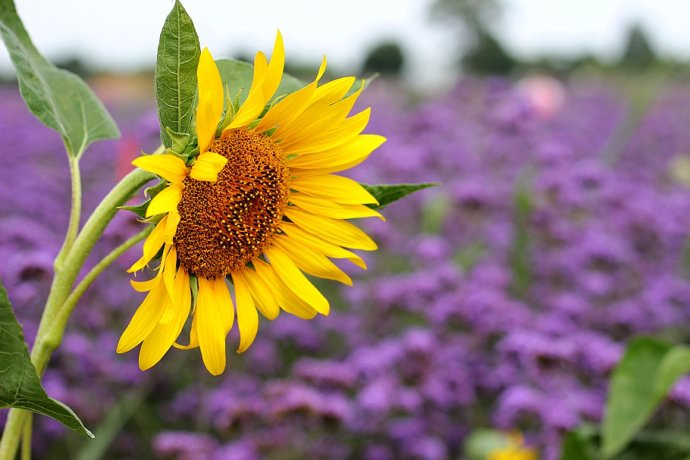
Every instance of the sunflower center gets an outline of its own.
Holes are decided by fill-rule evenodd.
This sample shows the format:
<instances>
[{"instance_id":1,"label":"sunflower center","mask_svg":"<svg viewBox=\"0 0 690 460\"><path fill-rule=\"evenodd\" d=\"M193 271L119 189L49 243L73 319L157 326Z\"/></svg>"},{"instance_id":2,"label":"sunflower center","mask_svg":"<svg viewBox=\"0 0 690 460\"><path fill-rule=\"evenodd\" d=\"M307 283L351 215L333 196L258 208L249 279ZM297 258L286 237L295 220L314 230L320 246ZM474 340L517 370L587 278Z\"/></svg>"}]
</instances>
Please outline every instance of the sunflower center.
<instances>
[{"instance_id":1,"label":"sunflower center","mask_svg":"<svg viewBox=\"0 0 690 460\"><path fill-rule=\"evenodd\" d=\"M184 181L184 189L178 208L181 218L174 238L178 259L183 267L193 274L207 278L220 277L243 267L267 248L273 235L277 230L286 207L289 187L289 171L282 151L267 137L243 129L234 131L215 141L209 150L225 156L229 161L219 174L216 183L200 181L187 177Z\"/></svg>"}]
</instances>

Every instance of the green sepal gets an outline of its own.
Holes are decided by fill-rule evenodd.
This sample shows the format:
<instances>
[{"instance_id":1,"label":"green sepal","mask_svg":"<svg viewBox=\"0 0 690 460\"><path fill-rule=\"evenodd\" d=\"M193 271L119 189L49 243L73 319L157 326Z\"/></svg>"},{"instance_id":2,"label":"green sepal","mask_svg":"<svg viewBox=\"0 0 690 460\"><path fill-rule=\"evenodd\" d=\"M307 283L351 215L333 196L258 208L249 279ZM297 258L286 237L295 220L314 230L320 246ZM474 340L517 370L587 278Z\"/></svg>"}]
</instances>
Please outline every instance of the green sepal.
<instances>
[{"instance_id":1,"label":"green sepal","mask_svg":"<svg viewBox=\"0 0 690 460\"><path fill-rule=\"evenodd\" d=\"M192 299L192 309L194 310L196 307L198 296L198 281L196 276L190 273L189 276L190 287Z\"/></svg>"},{"instance_id":2,"label":"green sepal","mask_svg":"<svg viewBox=\"0 0 690 460\"><path fill-rule=\"evenodd\" d=\"M388 205L405 197L413 193L421 190L440 185L437 183L419 183L415 184L382 184L378 185L360 184L363 187L378 201L378 205L375 204L367 205L372 208L380 210L384 208Z\"/></svg>"},{"instance_id":3,"label":"green sepal","mask_svg":"<svg viewBox=\"0 0 690 460\"><path fill-rule=\"evenodd\" d=\"M239 109L246 99L252 84L253 74L253 65L244 61L227 58L216 59L216 61L226 92L226 101L232 101L232 105L235 111ZM267 105L267 108L277 100L306 86L306 83L295 77L288 74L284 73L280 83L275 93Z\"/></svg>"},{"instance_id":4,"label":"green sepal","mask_svg":"<svg viewBox=\"0 0 690 460\"><path fill-rule=\"evenodd\" d=\"M224 128L229 125L236 112L238 108L239 101L238 100L238 95L234 96L235 100L233 100L233 96L231 94L227 82L224 85L224 108L222 116L217 128L215 135L216 138L220 136Z\"/></svg>"},{"instance_id":5,"label":"green sepal","mask_svg":"<svg viewBox=\"0 0 690 460\"><path fill-rule=\"evenodd\" d=\"M16 69L20 92L28 108L41 122L61 135L68 153L72 157L79 158L90 144L99 140L119 138L120 133L115 123L99 99L82 79L67 71L56 67L44 58L36 48L18 16L12 0L0 0L0 34L9 52L10 57Z\"/></svg>"},{"instance_id":6,"label":"green sepal","mask_svg":"<svg viewBox=\"0 0 690 460\"><path fill-rule=\"evenodd\" d=\"M368 77L364 77L356 80L352 87L348 91L344 97L346 98L353 94L361 89L363 91L367 89L371 83L378 78L379 74L375 73Z\"/></svg>"},{"instance_id":7,"label":"green sepal","mask_svg":"<svg viewBox=\"0 0 690 460\"><path fill-rule=\"evenodd\" d=\"M0 283L0 351L0 404L0 408L14 408L23 409L48 416L56 420L80 435L91 438L95 437L84 425L74 412L66 405L48 396L41 384L40 379L30 358L27 345L24 340L22 329L15 317L9 300L4 287Z\"/></svg>"},{"instance_id":8,"label":"green sepal","mask_svg":"<svg viewBox=\"0 0 690 460\"><path fill-rule=\"evenodd\" d=\"M145 201L137 205L129 205L119 206L118 209L123 210L131 211L139 216L141 220L152 221L146 217L146 211L150 203L155 196L161 191L169 185L165 180L160 180L158 183L145 189L144 192L146 199Z\"/></svg>"},{"instance_id":9,"label":"green sepal","mask_svg":"<svg viewBox=\"0 0 690 460\"><path fill-rule=\"evenodd\" d=\"M199 40L192 20L180 2L176 0L171 11L167 17L161 31L154 79L159 121L161 126L161 139L165 147L172 148L173 142L169 135L168 129L176 133L187 133L191 134L193 129L192 122L196 105L197 79L197 70L200 54Z\"/></svg>"},{"instance_id":10,"label":"green sepal","mask_svg":"<svg viewBox=\"0 0 690 460\"><path fill-rule=\"evenodd\" d=\"M192 140L192 136L187 133L179 133L174 131L168 127L163 128L171 141L171 145L167 150L166 148L166 153L174 153L179 155L183 155L189 146Z\"/></svg>"}]
</instances>

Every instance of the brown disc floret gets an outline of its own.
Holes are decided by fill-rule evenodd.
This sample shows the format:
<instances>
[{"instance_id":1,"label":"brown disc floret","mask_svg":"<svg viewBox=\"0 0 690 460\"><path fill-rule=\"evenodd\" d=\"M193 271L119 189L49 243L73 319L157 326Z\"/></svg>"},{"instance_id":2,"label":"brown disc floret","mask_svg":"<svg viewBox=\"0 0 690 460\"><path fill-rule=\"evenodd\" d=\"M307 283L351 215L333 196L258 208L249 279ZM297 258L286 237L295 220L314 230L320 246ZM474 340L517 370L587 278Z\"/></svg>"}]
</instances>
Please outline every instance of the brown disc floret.
<instances>
[{"instance_id":1,"label":"brown disc floret","mask_svg":"<svg viewBox=\"0 0 690 460\"><path fill-rule=\"evenodd\" d=\"M192 274L208 278L214 278L224 276L243 267L267 248L271 238L277 231L287 203L289 187L289 171L282 151L267 137L245 129L240 129L231 132L216 140L209 150L225 156L229 160L219 174L216 182L198 181L188 176L184 181L184 189L178 208L181 217L174 239L179 263Z\"/></svg>"}]
</instances>

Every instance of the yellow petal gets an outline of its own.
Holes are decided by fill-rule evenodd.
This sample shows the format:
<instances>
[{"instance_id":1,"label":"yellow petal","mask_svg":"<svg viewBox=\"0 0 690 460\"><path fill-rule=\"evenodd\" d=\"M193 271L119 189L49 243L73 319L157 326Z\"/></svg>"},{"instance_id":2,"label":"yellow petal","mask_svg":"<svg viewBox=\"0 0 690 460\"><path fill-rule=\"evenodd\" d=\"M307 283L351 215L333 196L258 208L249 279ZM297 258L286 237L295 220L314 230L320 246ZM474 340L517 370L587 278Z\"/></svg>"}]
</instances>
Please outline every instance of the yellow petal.
<instances>
[{"instance_id":1,"label":"yellow petal","mask_svg":"<svg viewBox=\"0 0 690 460\"><path fill-rule=\"evenodd\" d=\"M278 275L289 289L298 297L302 299L311 306L318 312L325 316L329 314L330 305L328 301L318 290L302 273L286 253L277 247L272 247L264 252Z\"/></svg>"},{"instance_id":2,"label":"yellow petal","mask_svg":"<svg viewBox=\"0 0 690 460\"><path fill-rule=\"evenodd\" d=\"M175 208L170 210L166 216L166 223L163 236L165 241L167 245L172 245L174 236L177 230L177 227L179 223L181 218L177 208Z\"/></svg>"},{"instance_id":3,"label":"yellow petal","mask_svg":"<svg viewBox=\"0 0 690 460\"><path fill-rule=\"evenodd\" d=\"M148 236L144 242L143 247L143 256L131 266L127 271L130 273L140 270L145 267L158 252L165 242L165 231L167 223L167 216L164 216L156 225L153 231Z\"/></svg>"},{"instance_id":4,"label":"yellow petal","mask_svg":"<svg viewBox=\"0 0 690 460\"><path fill-rule=\"evenodd\" d=\"M364 130L368 123L370 116L370 107L346 119L320 134L312 137L297 137L288 144L280 145L283 152L290 155L299 155L307 153L311 153L320 152L341 146L351 141Z\"/></svg>"},{"instance_id":5,"label":"yellow petal","mask_svg":"<svg viewBox=\"0 0 690 460\"><path fill-rule=\"evenodd\" d=\"M370 134L364 134L356 137L349 142L330 150L316 153L308 153L300 155L288 160L291 170L299 169L299 172L292 172L296 177L306 173L310 175L322 174L331 172L342 171L355 166L363 161L376 149L386 141L386 137ZM317 170L313 172L308 170Z\"/></svg>"},{"instance_id":6,"label":"yellow petal","mask_svg":"<svg viewBox=\"0 0 690 460\"><path fill-rule=\"evenodd\" d=\"M189 315L191 299L191 294L189 282L189 276L184 269L180 266L175 277L174 296L171 300L173 314L171 321L164 324L160 321L149 335L144 341L141 348L139 356L139 366L143 371L153 366L161 360L173 344L175 340L180 334Z\"/></svg>"},{"instance_id":7,"label":"yellow petal","mask_svg":"<svg viewBox=\"0 0 690 460\"><path fill-rule=\"evenodd\" d=\"M173 342L173 346L178 349L185 350L193 349L199 347L198 335L196 325L196 314L192 320L190 331L190 337L188 345L182 345L177 342Z\"/></svg>"},{"instance_id":8,"label":"yellow petal","mask_svg":"<svg viewBox=\"0 0 690 460\"><path fill-rule=\"evenodd\" d=\"M237 353L245 352L253 342L257 334L258 328L258 314L252 298L248 284L242 274L242 271L232 272L233 283L235 288L235 295L237 307L237 318L240 337L240 341Z\"/></svg>"},{"instance_id":9,"label":"yellow petal","mask_svg":"<svg viewBox=\"0 0 690 460\"><path fill-rule=\"evenodd\" d=\"M213 286L213 282L201 277L198 280L199 285L197 302L195 314L197 333L203 361L209 372L213 375L219 375L224 371L226 364L226 353L225 349L226 335L223 319L215 297Z\"/></svg>"},{"instance_id":10,"label":"yellow petal","mask_svg":"<svg viewBox=\"0 0 690 460\"><path fill-rule=\"evenodd\" d=\"M228 161L227 158L214 152L206 152L199 155L191 170L190 175L192 178L201 181L216 182L219 173Z\"/></svg>"},{"instance_id":11,"label":"yellow petal","mask_svg":"<svg viewBox=\"0 0 690 460\"><path fill-rule=\"evenodd\" d=\"M157 154L141 156L132 161L132 165L157 175L172 183L182 182L186 176L188 171L186 165L180 158L175 155L169 154Z\"/></svg>"},{"instance_id":12,"label":"yellow petal","mask_svg":"<svg viewBox=\"0 0 690 460\"><path fill-rule=\"evenodd\" d=\"M272 293L268 286L265 285L262 280L255 271L247 267L242 273L250 289L252 296L255 300L255 305L264 316L271 320L275 319L278 316L280 307L276 298Z\"/></svg>"},{"instance_id":13,"label":"yellow petal","mask_svg":"<svg viewBox=\"0 0 690 460\"><path fill-rule=\"evenodd\" d=\"M169 297L173 299L174 293L175 279L177 259L176 249L173 245L167 252L167 255L164 255L163 264L161 268L163 278ZM173 317L175 309L175 305L171 301L159 320L160 323L168 323Z\"/></svg>"},{"instance_id":14,"label":"yellow petal","mask_svg":"<svg viewBox=\"0 0 690 460\"><path fill-rule=\"evenodd\" d=\"M253 121L260 115L269 99L265 98L263 91L263 86L268 70L268 64L265 56L262 52L258 52L254 61L254 71L252 84L246 100L238 110L230 124L223 130L224 133L237 128L243 127Z\"/></svg>"},{"instance_id":15,"label":"yellow petal","mask_svg":"<svg viewBox=\"0 0 690 460\"><path fill-rule=\"evenodd\" d=\"M285 214L288 218L302 229L325 241L345 247L363 250L372 251L377 249L376 243L364 232L354 225L343 220L336 219L332 219L315 215L295 207L286 207Z\"/></svg>"},{"instance_id":16,"label":"yellow petal","mask_svg":"<svg viewBox=\"0 0 690 460\"><path fill-rule=\"evenodd\" d=\"M320 87L316 92L315 99L310 107L303 112L293 123L286 128L281 129L279 133L273 134L282 141L281 147L287 152L296 145L300 145L313 139L320 139L332 131L338 132L345 123L346 118L360 94L361 89L343 100L317 100ZM340 97L340 93L335 93L335 97ZM347 89L343 87L343 94Z\"/></svg>"},{"instance_id":17,"label":"yellow petal","mask_svg":"<svg viewBox=\"0 0 690 460\"><path fill-rule=\"evenodd\" d=\"M147 295L136 311L130 322L118 341L117 348L117 353L124 353L134 348L146 338L154 328L163 312L166 303L169 298L161 278L158 278L159 281Z\"/></svg>"},{"instance_id":18,"label":"yellow petal","mask_svg":"<svg viewBox=\"0 0 690 460\"><path fill-rule=\"evenodd\" d=\"M262 84L262 91L267 103L272 97L273 97L281 81L283 74L285 58L285 54L283 41L281 32L277 30L277 33L270 62L268 66L265 78Z\"/></svg>"},{"instance_id":19,"label":"yellow petal","mask_svg":"<svg viewBox=\"0 0 690 460\"><path fill-rule=\"evenodd\" d=\"M257 277L270 294L275 298L281 308L288 313L303 319L311 319L318 313L313 307L293 293L285 284L276 273L273 267L259 259L253 261Z\"/></svg>"},{"instance_id":20,"label":"yellow petal","mask_svg":"<svg viewBox=\"0 0 690 460\"><path fill-rule=\"evenodd\" d=\"M134 290L138 292L149 292L158 281L158 276L148 280L140 281L130 280L130 283Z\"/></svg>"},{"instance_id":21,"label":"yellow petal","mask_svg":"<svg viewBox=\"0 0 690 460\"><path fill-rule=\"evenodd\" d=\"M331 201L297 193L291 193L288 200L293 204L311 213L326 217L338 219L349 219L371 217L378 217L383 220L385 220L382 215L375 210L364 205L334 203Z\"/></svg>"},{"instance_id":22,"label":"yellow petal","mask_svg":"<svg viewBox=\"0 0 690 460\"><path fill-rule=\"evenodd\" d=\"M198 102L196 112L196 129L200 153L206 152L215 136L216 129L221 117L224 103L224 95L222 81L216 64L209 50L205 47L200 56L197 72L198 86Z\"/></svg>"},{"instance_id":23,"label":"yellow petal","mask_svg":"<svg viewBox=\"0 0 690 460\"><path fill-rule=\"evenodd\" d=\"M156 216L155 215L167 213L171 211L176 210L182 196L183 184L181 183L172 183L172 184L160 191L151 201L146 212L146 217Z\"/></svg>"},{"instance_id":24,"label":"yellow petal","mask_svg":"<svg viewBox=\"0 0 690 460\"><path fill-rule=\"evenodd\" d=\"M367 269L366 264L362 258L356 254L341 247L341 246L333 244L303 230L293 223L283 222L279 228L293 240L317 250L327 256L333 258L342 259L346 259L362 269Z\"/></svg>"},{"instance_id":25,"label":"yellow petal","mask_svg":"<svg viewBox=\"0 0 690 460\"><path fill-rule=\"evenodd\" d=\"M222 320L222 322L226 335L232 328L234 320L234 310L229 290L225 278L217 278L212 282L213 286L214 294Z\"/></svg>"},{"instance_id":26,"label":"yellow petal","mask_svg":"<svg viewBox=\"0 0 690 460\"><path fill-rule=\"evenodd\" d=\"M326 199L337 203L352 204L378 204L377 200L357 182L351 179L345 177L334 175L325 175L303 178L299 178L293 179L290 183L290 187L303 193L319 198Z\"/></svg>"},{"instance_id":27,"label":"yellow petal","mask_svg":"<svg viewBox=\"0 0 690 460\"><path fill-rule=\"evenodd\" d=\"M280 138L280 127L288 126L293 119L297 117L310 103L316 90L317 82L313 82L305 87L286 96L270 108L255 128L257 132L263 132L273 128L279 126L278 130L274 134L277 140Z\"/></svg>"},{"instance_id":28,"label":"yellow petal","mask_svg":"<svg viewBox=\"0 0 690 460\"><path fill-rule=\"evenodd\" d=\"M330 261L326 256L310 247L300 243L297 239L293 239L286 236L279 235L273 238L273 243L285 253L295 264L299 269L310 275L326 279L338 281L349 286L353 284L351 278Z\"/></svg>"},{"instance_id":29,"label":"yellow petal","mask_svg":"<svg viewBox=\"0 0 690 460\"><path fill-rule=\"evenodd\" d=\"M355 76L351 76L347 77L342 77L331 81L320 86L319 87L316 94L314 103L326 106L341 100L351 88L356 81Z\"/></svg>"}]
</instances>

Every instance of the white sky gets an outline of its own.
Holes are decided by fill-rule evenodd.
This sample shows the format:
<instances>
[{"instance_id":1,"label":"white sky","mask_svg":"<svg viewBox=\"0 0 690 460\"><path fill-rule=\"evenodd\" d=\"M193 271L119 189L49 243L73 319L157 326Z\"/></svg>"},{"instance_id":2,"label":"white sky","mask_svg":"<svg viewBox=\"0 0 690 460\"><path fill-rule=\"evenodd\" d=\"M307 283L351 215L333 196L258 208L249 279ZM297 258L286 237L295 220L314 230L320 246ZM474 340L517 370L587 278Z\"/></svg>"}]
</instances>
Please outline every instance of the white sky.
<instances>
[{"instance_id":1,"label":"white sky","mask_svg":"<svg viewBox=\"0 0 690 460\"><path fill-rule=\"evenodd\" d=\"M270 51L276 28L280 28L284 36L288 57L317 62L324 52L335 66L357 68L367 48L382 38L396 38L402 43L408 54L411 74L431 83L443 82L451 72L455 45L452 32L440 24L430 22L428 10L432 0L263 0L246 1L226 0L185 0L184 4L195 22L202 46L206 45L218 56L260 49ZM503 0L506 8L494 27L508 47L523 57L546 52L572 54L582 51L590 51L603 57L615 57L622 47L623 33L629 23L638 19L646 26L659 50L663 53L683 57L690 57L690 0ZM129 70L153 65L160 28L172 4L172 0L15 0L20 14L39 49L50 58L78 55L97 67ZM12 71L6 50L0 45L0 72L6 74Z\"/></svg>"}]
</instances>

